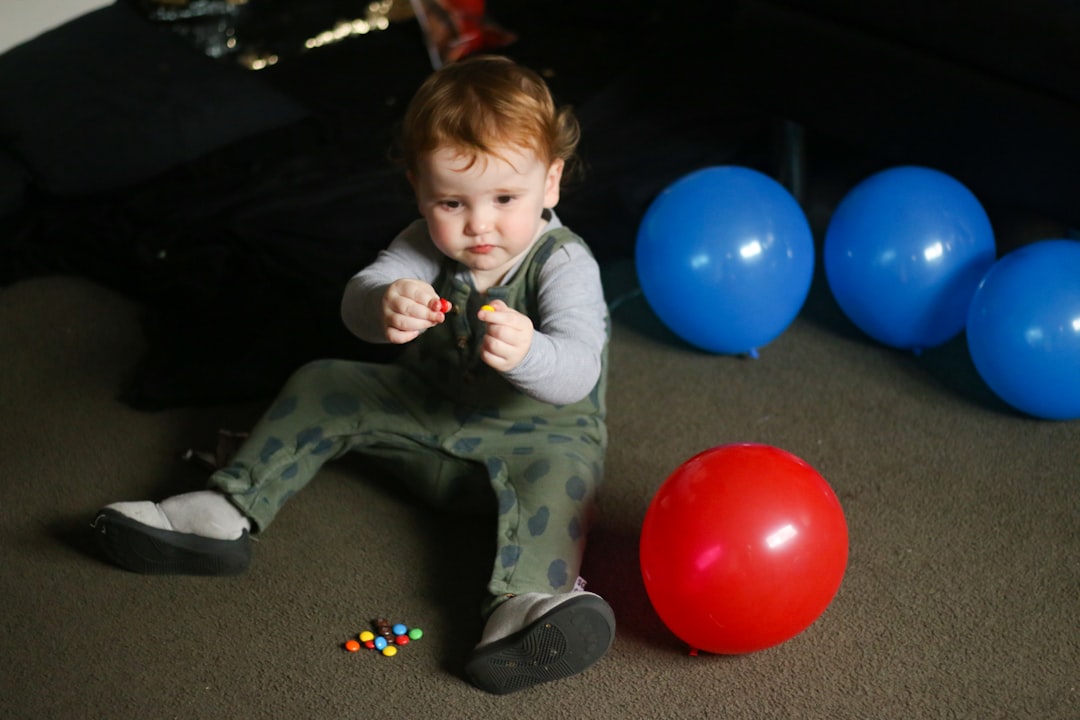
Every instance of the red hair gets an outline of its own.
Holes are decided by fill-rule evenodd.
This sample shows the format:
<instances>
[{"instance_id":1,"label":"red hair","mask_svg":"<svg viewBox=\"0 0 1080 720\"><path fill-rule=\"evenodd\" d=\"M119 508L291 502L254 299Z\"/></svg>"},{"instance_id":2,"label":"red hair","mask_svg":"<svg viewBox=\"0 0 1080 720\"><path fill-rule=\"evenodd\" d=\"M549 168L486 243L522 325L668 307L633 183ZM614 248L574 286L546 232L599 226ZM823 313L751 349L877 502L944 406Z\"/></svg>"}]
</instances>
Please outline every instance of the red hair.
<instances>
[{"instance_id":1,"label":"red hair","mask_svg":"<svg viewBox=\"0 0 1080 720\"><path fill-rule=\"evenodd\" d=\"M401 136L404 163L411 174L417 172L420 157L442 148L454 148L470 158L470 164L483 155L498 156L499 148L512 147L531 151L546 165L558 159L568 162L574 158L580 133L578 124L570 109L557 107L545 82L533 71L501 56L474 56L447 65L429 76L413 97L405 114Z\"/></svg>"}]
</instances>

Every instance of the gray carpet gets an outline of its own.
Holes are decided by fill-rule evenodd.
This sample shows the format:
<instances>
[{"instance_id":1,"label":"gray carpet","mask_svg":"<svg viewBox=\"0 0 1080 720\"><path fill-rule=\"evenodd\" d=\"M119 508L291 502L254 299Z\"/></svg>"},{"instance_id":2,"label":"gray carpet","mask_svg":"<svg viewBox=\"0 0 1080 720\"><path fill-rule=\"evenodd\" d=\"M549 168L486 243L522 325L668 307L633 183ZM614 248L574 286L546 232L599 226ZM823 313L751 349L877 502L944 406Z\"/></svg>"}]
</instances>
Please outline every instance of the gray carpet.
<instances>
[{"instance_id":1,"label":"gray carpet","mask_svg":"<svg viewBox=\"0 0 1080 720\"><path fill-rule=\"evenodd\" d=\"M110 500L155 498L202 485L203 472L178 458L185 448L213 448L217 428L247 428L261 408L248 405L139 413L114 399L143 349L136 306L108 290L77 278L43 277L0 289L0 439L0 560L3 604L1 716L15 718L741 718L1079 718L1080 706L1080 424L1037 421L1012 413L980 383L961 340L917 357L874 345L845 322L819 282L800 318L755 360L703 355L674 340L633 292L630 267L609 268L609 292L624 299L615 312L610 396L611 446L606 483L585 567L589 588L609 598L619 622L618 635L610 654L585 675L504 697L487 696L462 680L461 669L480 628L477 608L490 560L489 524L422 510L379 478L383 473L348 460L326 468L259 540L252 570L237 578L142 577L101 562L89 541L93 511ZM833 605L808 630L780 646L745 656L690 655L653 612L640 579L636 545L649 500L668 474L689 456L728 442L761 442L781 447L805 459L829 480L843 504L850 530L850 562ZM421 627L427 634L392 658L343 652L340 645L379 615Z\"/></svg>"}]
</instances>

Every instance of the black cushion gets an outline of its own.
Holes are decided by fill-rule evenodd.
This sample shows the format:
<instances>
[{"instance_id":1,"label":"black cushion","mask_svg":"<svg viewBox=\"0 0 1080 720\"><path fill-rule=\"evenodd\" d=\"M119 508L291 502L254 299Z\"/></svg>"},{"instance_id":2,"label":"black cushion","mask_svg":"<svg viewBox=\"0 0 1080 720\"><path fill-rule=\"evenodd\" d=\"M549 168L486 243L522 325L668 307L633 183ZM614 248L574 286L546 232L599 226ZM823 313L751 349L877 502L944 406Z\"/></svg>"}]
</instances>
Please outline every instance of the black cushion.
<instances>
[{"instance_id":1,"label":"black cushion","mask_svg":"<svg viewBox=\"0 0 1080 720\"><path fill-rule=\"evenodd\" d=\"M212 60L166 28L153 25L123 1L86 14L0 55L0 152L5 150L24 165L30 182L47 192L59 195L78 195L112 190L141 181L249 135L298 120L307 113L305 107L230 60ZM15 181L18 173L7 172L5 185Z\"/></svg>"}]
</instances>

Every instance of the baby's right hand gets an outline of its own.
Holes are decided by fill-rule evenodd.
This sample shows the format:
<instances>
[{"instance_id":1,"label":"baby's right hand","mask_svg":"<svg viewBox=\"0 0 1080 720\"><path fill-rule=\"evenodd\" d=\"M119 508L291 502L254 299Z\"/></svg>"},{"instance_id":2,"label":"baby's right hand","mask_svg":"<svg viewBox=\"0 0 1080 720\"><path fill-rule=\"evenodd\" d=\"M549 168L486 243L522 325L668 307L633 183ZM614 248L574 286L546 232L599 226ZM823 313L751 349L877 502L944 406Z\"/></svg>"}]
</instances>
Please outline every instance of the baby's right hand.
<instances>
[{"instance_id":1,"label":"baby's right hand","mask_svg":"<svg viewBox=\"0 0 1080 720\"><path fill-rule=\"evenodd\" d=\"M445 320L445 313L436 308L441 308L440 298L431 285L423 281L405 278L395 281L387 289L383 297L382 307L385 336L390 343L401 344L410 342L423 332Z\"/></svg>"}]
</instances>

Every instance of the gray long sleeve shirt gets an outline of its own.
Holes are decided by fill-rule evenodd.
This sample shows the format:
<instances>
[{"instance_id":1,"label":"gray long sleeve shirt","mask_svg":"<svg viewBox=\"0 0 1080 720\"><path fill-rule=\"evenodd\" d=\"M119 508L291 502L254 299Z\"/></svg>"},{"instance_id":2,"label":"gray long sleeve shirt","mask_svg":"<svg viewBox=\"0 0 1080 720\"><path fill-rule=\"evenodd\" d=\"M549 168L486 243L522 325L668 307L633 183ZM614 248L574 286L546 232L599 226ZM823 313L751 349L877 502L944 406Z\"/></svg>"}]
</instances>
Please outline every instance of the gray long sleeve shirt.
<instances>
[{"instance_id":1,"label":"gray long sleeve shirt","mask_svg":"<svg viewBox=\"0 0 1080 720\"><path fill-rule=\"evenodd\" d=\"M598 264L585 247L576 243L562 246L541 269L538 299L539 317L532 317L535 331L530 349L520 364L503 376L531 398L557 405L566 405L578 401L590 392L599 378L607 335L607 313ZM347 328L358 337L369 342L386 342L381 309L382 298L388 286L397 279L408 277L432 283L438 276L445 259L431 241L425 220L418 220L410 225L379 254L373 263L356 274L347 284L342 302L342 318ZM562 225L552 211L544 232ZM458 277L471 283L469 269L459 266ZM520 268L515 265L501 282L507 283Z\"/></svg>"}]
</instances>

